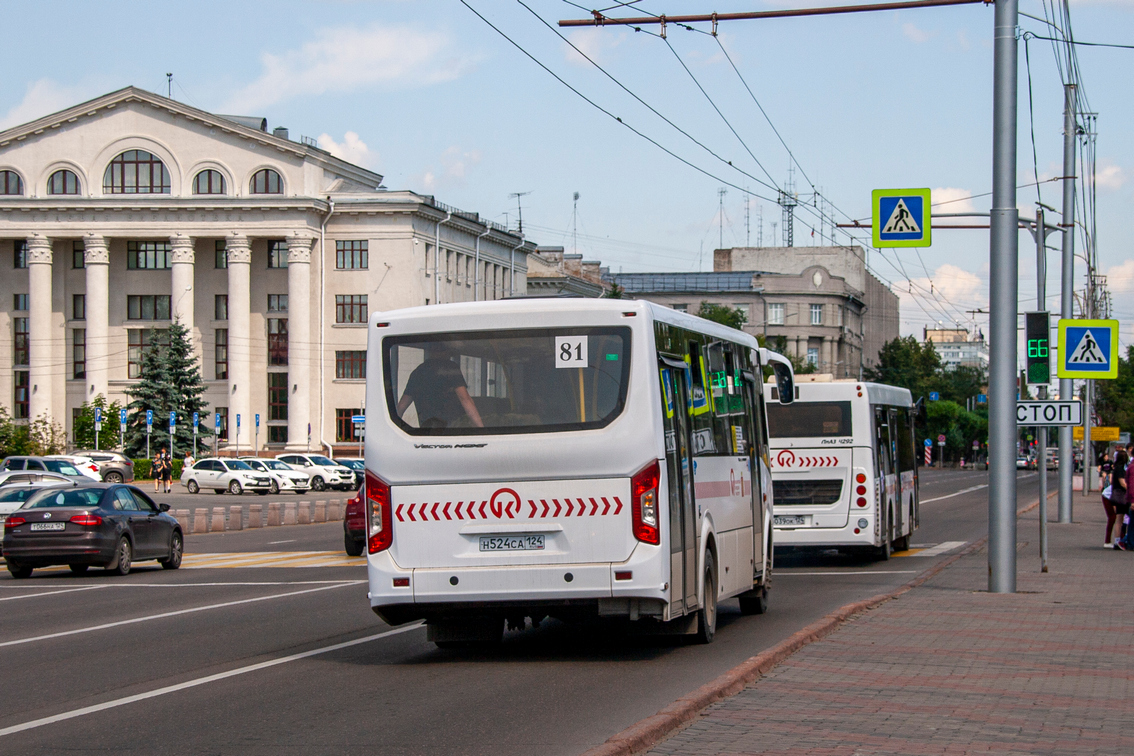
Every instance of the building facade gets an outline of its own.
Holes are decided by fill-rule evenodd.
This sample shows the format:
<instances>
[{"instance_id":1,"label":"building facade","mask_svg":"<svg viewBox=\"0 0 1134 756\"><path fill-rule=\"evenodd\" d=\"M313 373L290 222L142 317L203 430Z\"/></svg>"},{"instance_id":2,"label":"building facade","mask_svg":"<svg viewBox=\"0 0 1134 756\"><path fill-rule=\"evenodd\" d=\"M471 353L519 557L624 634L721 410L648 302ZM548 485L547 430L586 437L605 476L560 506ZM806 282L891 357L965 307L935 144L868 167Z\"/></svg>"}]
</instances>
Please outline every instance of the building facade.
<instances>
[{"instance_id":1,"label":"building facade","mask_svg":"<svg viewBox=\"0 0 1134 756\"><path fill-rule=\"evenodd\" d=\"M222 444L287 449L327 448L353 439L350 414L364 414L367 320L371 312L444 302L500 298L526 291L526 256L535 247L501 226L409 191L387 191L380 175L332 156L308 139L291 140L285 128L268 133L265 120L214 115L131 86L0 134L0 269L0 344L0 399L17 419L48 417L70 431L76 408L100 395L126 404L125 392L137 379L143 350L177 318L189 329L207 388L205 399L220 419Z\"/></svg>"},{"instance_id":2,"label":"building facade","mask_svg":"<svg viewBox=\"0 0 1134 756\"><path fill-rule=\"evenodd\" d=\"M540 246L527 258L527 295L532 296L555 296L602 297L611 287L603 278L606 271L598 261L584 261L581 254L566 254L562 246Z\"/></svg>"},{"instance_id":3,"label":"building facade","mask_svg":"<svg viewBox=\"0 0 1134 756\"><path fill-rule=\"evenodd\" d=\"M989 347L981 331L977 331L974 336L965 328L932 328L925 327L923 331L923 343L932 343L939 356L944 367L951 370L961 366L978 368L986 372L989 364Z\"/></svg>"}]
</instances>

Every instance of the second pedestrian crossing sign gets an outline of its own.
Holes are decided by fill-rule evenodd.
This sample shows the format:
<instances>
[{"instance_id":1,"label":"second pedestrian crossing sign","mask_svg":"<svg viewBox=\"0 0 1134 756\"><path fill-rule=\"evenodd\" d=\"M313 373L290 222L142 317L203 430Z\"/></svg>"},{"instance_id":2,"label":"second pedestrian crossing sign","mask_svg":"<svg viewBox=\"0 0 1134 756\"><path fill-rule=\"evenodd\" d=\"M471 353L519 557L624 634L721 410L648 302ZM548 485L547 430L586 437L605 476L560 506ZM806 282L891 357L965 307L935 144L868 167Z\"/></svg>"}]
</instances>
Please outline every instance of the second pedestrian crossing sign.
<instances>
[{"instance_id":1,"label":"second pedestrian crossing sign","mask_svg":"<svg viewBox=\"0 0 1134 756\"><path fill-rule=\"evenodd\" d=\"M1113 379L1117 377L1118 367L1118 320L1059 319L1058 328L1058 378Z\"/></svg>"},{"instance_id":2,"label":"second pedestrian crossing sign","mask_svg":"<svg viewBox=\"0 0 1134 756\"><path fill-rule=\"evenodd\" d=\"M931 246L931 189L881 189L872 191L873 247L914 247Z\"/></svg>"}]
</instances>

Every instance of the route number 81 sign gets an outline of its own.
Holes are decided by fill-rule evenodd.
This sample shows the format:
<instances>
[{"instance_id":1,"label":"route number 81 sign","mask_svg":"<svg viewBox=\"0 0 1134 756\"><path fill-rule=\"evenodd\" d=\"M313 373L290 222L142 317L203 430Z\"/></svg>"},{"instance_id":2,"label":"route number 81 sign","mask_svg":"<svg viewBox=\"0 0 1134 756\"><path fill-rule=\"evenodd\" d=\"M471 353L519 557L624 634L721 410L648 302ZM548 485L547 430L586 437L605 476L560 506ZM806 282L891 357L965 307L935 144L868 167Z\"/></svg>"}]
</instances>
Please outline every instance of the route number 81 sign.
<instances>
[{"instance_id":1,"label":"route number 81 sign","mask_svg":"<svg viewBox=\"0 0 1134 756\"><path fill-rule=\"evenodd\" d=\"M585 334L578 336L560 336L555 338L555 368L582 368L588 365L588 338Z\"/></svg>"}]
</instances>

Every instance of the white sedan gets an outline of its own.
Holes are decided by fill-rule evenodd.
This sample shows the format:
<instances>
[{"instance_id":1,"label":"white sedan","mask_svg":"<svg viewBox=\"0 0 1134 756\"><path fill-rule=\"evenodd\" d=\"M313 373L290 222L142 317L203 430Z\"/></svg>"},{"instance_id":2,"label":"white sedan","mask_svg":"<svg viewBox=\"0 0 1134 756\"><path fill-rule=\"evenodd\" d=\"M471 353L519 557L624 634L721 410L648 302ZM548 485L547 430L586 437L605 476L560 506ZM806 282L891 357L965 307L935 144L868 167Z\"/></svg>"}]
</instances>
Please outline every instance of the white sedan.
<instances>
[{"instance_id":1,"label":"white sedan","mask_svg":"<svg viewBox=\"0 0 1134 756\"><path fill-rule=\"evenodd\" d=\"M212 458L201 460L183 471L180 481L192 495L203 489L211 489L218 494L228 492L237 496L247 490L255 491L262 495L267 494L271 488L272 480L266 473L254 471L247 463L236 459L227 459Z\"/></svg>"},{"instance_id":2,"label":"white sedan","mask_svg":"<svg viewBox=\"0 0 1134 756\"><path fill-rule=\"evenodd\" d=\"M273 480L268 492L274 495L284 491L292 491L298 494L303 494L310 489L310 477L305 473L293 470L290 466L275 459L271 459L252 457L241 457L240 460L244 462L255 471L267 474Z\"/></svg>"},{"instance_id":3,"label":"white sedan","mask_svg":"<svg viewBox=\"0 0 1134 756\"><path fill-rule=\"evenodd\" d=\"M78 455L49 455L44 459L54 459L63 460L69 462L85 476L101 483L102 479L98 464L90 457Z\"/></svg>"}]
</instances>

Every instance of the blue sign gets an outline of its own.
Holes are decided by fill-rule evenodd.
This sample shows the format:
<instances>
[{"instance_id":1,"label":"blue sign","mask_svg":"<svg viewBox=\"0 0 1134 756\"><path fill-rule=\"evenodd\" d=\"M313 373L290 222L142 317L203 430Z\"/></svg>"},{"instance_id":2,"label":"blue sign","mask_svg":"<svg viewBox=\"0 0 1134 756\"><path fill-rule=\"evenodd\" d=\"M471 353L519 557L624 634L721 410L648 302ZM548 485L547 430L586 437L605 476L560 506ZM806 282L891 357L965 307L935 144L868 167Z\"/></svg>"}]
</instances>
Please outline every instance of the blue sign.
<instances>
[{"instance_id":1,"label":"blue sign","mask_svg":"<svg viewBox=\"0 0 1134 756\"><path fill-rule=\"evenodd\" d=\"M872 217L874 247L910 247L931 246L931 191L927 189L893 189L889 190L873 190L872 195Z\"/></svg>"},{"instance_id":2,"label":"blue sign","mask_svg":"<svg viewBox=\"0 0 1134 756\"><path fill-rule=\"evenodd\" d=\"M215 414L215 427L219 434L219 430L221 426L221 415L219 412Z\"/></svg>"},{"instance_id":3,"label":"blue sign","mask_svg":"<svg viewBox=\"0 0 1134 756\"><path fill-rule=\"evenodd\" d=\"M95 407L95 423L101 423L102 419L101 408Z\"/></svg>"},{"instance_id":4,"label":"blue sign","mask_svg":"<svg viewBox=\"0 0 1134 756\"><path fill-rule=\"evenodd\" d=\"M152 425L153 419L153 410L146 410L146 421L147 425Z\"/></svg>"},{"instance_id":5,"label":"blue sign","mask_svg":"<svg viewBox=\"0 0 1134 756\"><path fill-rule=\"evenodd\" d=\"M983 394L978 394L977 401L978 404L987 404L987 395Z\"/></svg>"},{"instance_id":6,"label":"blue sign","mask_svg":"<svg viewBox=\"0 0 1134 756\"><path fill-rule=\"evenodd\" d=\"M365 424L365 415L352 415L352 424Z\"/></svg>"},{"instance_id":7,"label":"blue sign","mask_svg":"<svg viewBox=\"0 0 1134 756\"><path fill-rule=\"evenodd\" d=\"M127 423L127 409L121 409L119 415L120 423Z\"/></svg>"},{"instance_id":8,"label":"blue sign","mask_svg":"<svg viewBox=\"0 0 1134 756\"><path fill-rule=\"evenodd\" d=\"M924 446L927 447L931 447L932 445L932 440L930 439L925 439L924 442Z\"/></svg>"},{"instance_id":9,"label":"blue sign","mask_svg":"<svg viewBox=\"0 0 1134 756\"><path fill-rule=\"evenodd\" d=\"M255 425L257 429L259 428L260 424L260 414L256 412L255 417Z\"/></svg>"},{"instance_id":10,"label":"blue sign","mask_svg":"<svg viewBox=\"0 0 1134 756\"><path fill-rule=\"evenodd\" d=\"M1080 320L1060 319L1058 329L1059 360L1057 373L1060 378L1107 378L1112 379L1117 377L1118 339L1118 322L1113 320Z\"/></svg>"},{"instance_id":11,"label":"blue sign","mask_svg":"<svg viewBox=\"0 0 1134 756\"><path fill-rule=\"evenodd\" d=\"M929 397L931 402L932 401L937 401L941 398L939 392L930 392Z\"/></svg>"},{"instance_id":12,"label":"blue sign","mask_svg":"<svg viewBox=\"0 0 1134 756\"><path fill-rule=\"evenodd\" d=\"M198 425L199 421L199 413L197 412L193 412L192 417L192 419L195 430Z\"/></svg>"},{"instance_id":13,"label":"blue sign","mask_svg":"<svg viewBox=\"0 0 1134 756\"><path fill-rule=\"evenodd\" d=\"M169 424L170 432L173 433L176 425L176 412L172 411L171 410L169 420Z\"/></svg>"},{"instance_id":14,"label":"blue sign","mask_svg":"<svg viewBox=\"0 0 1134 756\"><path fill-rule=\"evenodd\" d=\"M241 416L238 412L236 415L236 426L238 431L241 426Z\"/></svg>"}]
</instances>

